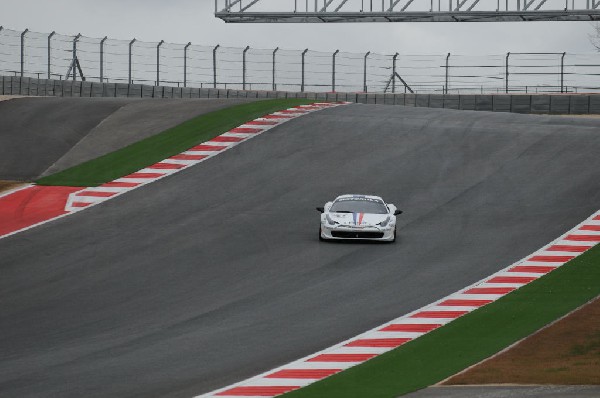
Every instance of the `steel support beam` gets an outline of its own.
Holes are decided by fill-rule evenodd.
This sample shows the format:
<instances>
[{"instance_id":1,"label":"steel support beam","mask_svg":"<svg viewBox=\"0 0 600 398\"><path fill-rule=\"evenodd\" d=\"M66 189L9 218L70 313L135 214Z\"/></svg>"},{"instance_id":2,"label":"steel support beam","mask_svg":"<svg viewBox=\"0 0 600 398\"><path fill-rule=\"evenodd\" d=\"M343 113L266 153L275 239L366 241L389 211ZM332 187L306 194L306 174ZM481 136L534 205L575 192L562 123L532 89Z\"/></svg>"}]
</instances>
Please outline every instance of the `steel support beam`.
<instances>
[{"instance_id":1,"label":"steel support beam","mask_svg":"<svg viewBox=\"0 0 600 398\"><path fill-rule=\"evenodd\" d=\"M332 92L335 92L336 90L336 57L339 52L339 49L338 49L333 53L332 58Z\"/></svg>"},{"instance_id":2,"label":"steel support beam","mask_svg":"<svg viewBox=\"0 0 600 398\"><path fill-rule=\"evenodd\" d=\"M24 63L25 57L24 53L25 49L25 36L29 31L29 29L25 29L21 34L20 58L20 76L23 77L24 73Z\"/></svg>"},{"instance_id":3,"label":"steel support beam","mask_svg":"<svg viewBox=\"0 0 600 398\"><path fill-rule=\"evenodd\" d=\"M104 80L104 45L107 39L107 36L106 36L101 40L100 45L100 82L102 83Z\"/></svg>"},{"instance_id":4,"label":"steel support beam","mask_svg":"<svg viewBox=\"0 0 600 398\"><path fill-rule=\"evenodd\" d=\"M272 90L275 91L277 90L276 81L276 54L279 49L279 47L278 47L274 49L272 55Z\"/></svg>"},{"instance_id":5,"label":"steel support beam","mask_svg":"<svg viewBox=\"0 0 600 398\"><path fill-rule=\"evenodd\" d=\"M47 40L47 78L51 80L51 41L53 37L56 33L55 30L48 35Z\"/></svg>"},{"instance_id":6,"label":"steel support beam","mask_svg":"<svg viewBox=\"0 0 600 398\"><path fill-rule=\"evenodd\" d=\"M193 43L189 42L188 43L184 48L184 87L187 87L187 65L188 53L188 49L192 44Z\"/></svg>"},{"instance_id":7,"label":"steel support beam","mask_svg":"<svg viewBox=\"0 0 600 398\"><path fill-rule=\"evenodd\" d=\"M242 85L244 92L246 89L246 55L247 51L251 48L248 46L243 50L243 60L242 64L243 68L242 78L243 82Z\"/></svg>"},{"instance_id":8,"label":"steel support beam","mask_svg":"<svg viewBox=\"0 0 600 398\"><path fill-rule=\"evenodd\" d=\"M363 73L364 71L363 80L363 90L364 92L368 92L367 79L367 61L369 54L370 56L370 52L369 50L366 54L365 52L364 58Z\"/></svg>"},{"instance_id":9,"label":"steel support beam","mask_svg":"<svg viewBox=\"0 0 600 398\"><path fill-rule=\"evenodd\" d=\"M560 73L561 89L561 93L564 93L564 59L566 55L566 52L563 52L561 58L561 68Z\"/></svg>"},{"instance_id":10,"label":"steel support beam","mask_svg":"<svg viewBox=\"0 0 600 398\"><path fill-rule=\"evenodd\" d=\"M444 94L448 94L449 80L449 61L451 54L452 53L448 53L446 57L445 70L445 79Z\"/></svg>"},{"instance_id":11,"label":"steel support beam","mask_svg":"<svg viewBox=\"0 0 600 398\"><path fill-rule=\"evenodd\" d=\"M162 40L157 44L156 51L156 86L160 86L160 49L163 44L164 44L164 40Z\"/></svg>"},{"instance_id":12,"label":"steel support beam","mask_svg":"<svg viewBox=\"0 0 600 398\"><path fill-rule=\"evenodd\" d=\"M135 37L129 44L129 49L128 72L128 84L133 84L132 75L132 49L133 45L136 41Z\"/></svg>"},{"instance_id":13,"label":"steel support beam","mask_svg":"<svg viewBox=\"0 0 600 398\"><path fill-rule=\"evenodd\" d=\"M511 53L509 51L506 56L505 67L505 93L508 93L509 91L509 58Z\"/></svg>"},{"instance_id":14,"label":"steel support beam","mask_svg":"<svg viewBox=\"0 0 600 398\"><path fill-rule=\"evenodd\" d=\"M397 74L396 70L397 58L399 55L399 53L395 53L393 57L392 77L392 92L394 95L395 91L396 75Z\"/></svg>"},{"instance_id":15,"label":"steel support beam","mask_svg":"<svg viewBox=\"0 0 600 398\"><path fill-rule=\"evenodd\" d=\"M304 92L305 88L305 56L308 51L308 48L302 52L301 59L301 92Z\"/></svg>"},{"instance_id":16,"label":"steel support beam","mask_svg":"<svg viewBox=\"0 0 600 398\"><path fill-rule=\"evenodd\" d=\"M220 46L218 43L213 49L213 88L217 88L217 50Z\"/></svg>"}]
</instances>

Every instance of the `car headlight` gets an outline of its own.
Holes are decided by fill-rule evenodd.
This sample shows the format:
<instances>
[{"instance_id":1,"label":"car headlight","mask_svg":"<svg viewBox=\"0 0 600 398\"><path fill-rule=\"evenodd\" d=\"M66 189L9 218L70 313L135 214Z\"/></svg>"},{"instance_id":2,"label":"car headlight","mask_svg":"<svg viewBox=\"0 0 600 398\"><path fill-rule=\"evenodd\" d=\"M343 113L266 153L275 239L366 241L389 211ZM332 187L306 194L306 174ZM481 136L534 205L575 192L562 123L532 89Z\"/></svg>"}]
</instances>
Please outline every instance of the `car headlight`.
<instances>
[{"instance_id":1,"label":"car headlight","mask_svg":"<svg viewBox=\"0 0 600 398\"><path fill-rule=\"evenodd\" d=\"M390 221L390 217L388 216L387 218L379 223L377 224L382 227L386 227Z\"/></svg>"},{"instance_id":2,"label":"car headlight","mask_svg":"<svg viewBox=\"0 0 600 398\"><path fill-rule=\"evenodd\" d=\"M339 224L339 223L335 221L327 214L326 217L327 222L331 225L335 225Z\"/></svg>"}]
</instances>

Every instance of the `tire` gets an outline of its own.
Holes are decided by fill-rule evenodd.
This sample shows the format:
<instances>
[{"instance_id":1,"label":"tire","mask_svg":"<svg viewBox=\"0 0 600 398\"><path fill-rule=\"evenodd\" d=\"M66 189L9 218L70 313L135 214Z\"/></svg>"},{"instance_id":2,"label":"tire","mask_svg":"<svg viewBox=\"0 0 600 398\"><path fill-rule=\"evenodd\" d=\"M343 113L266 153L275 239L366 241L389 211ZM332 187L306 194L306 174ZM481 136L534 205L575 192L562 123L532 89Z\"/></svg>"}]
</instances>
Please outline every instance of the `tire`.
<instances>
[{"instance_id":1,"label":"tire","mask_svg":"<svg viewBox=\"0 0 600 398\"><path fill-rule=\"evenodd\" d=\"M321 228L319 228L319 241L325 241L325 240L321 235Z\"/></svg>"},{"instance_id":2,"label":"tire","mask_svg":"<svg viewBox=\"0 0 600 398\"><path fill-rule=\"evenodd\" d=\"M395 243L396 241L396 227L394 230L393 239L389 242L391 243Z\"/></svg>"}]
</instances>

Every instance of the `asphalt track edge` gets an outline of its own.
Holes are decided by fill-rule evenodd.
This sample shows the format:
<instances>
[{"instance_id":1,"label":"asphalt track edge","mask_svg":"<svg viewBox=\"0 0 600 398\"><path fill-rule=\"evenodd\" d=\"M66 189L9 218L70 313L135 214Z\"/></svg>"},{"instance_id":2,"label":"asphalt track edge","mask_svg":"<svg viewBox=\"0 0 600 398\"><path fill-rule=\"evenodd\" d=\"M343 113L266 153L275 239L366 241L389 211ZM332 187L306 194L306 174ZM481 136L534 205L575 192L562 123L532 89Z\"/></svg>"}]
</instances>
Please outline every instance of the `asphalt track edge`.
<instances>
[{"instance_id":1,"label":"asphalt track edge","mask_svg":"<svg viewBox=\"0 0 600 398\"><path fill-rule=\"evenodd\" d=\"M78 196L86 192L103 193L103 187L70 187L75 191L65 197L66 203L64 210L67 213L58 215L53 214L43 221L33 223L24 227L19 227L13 231L0 235L0 240L45 224L92 207L131 191L179 172L207 160L273 128L281 125L288 121L316 111L348 104L347 102L328 103L324 102L315 102L308 105L299 105L298 108L286 108L243 123L238 126L215 137L197 146L223 144L223 149L207 155L198 160L188 161L180 168L173 170L154 170L156 176L126 188L109 191L104 188L111 196L99 197L86 203L81 199L83 206L79 207L75 206ZM224 143L214 142L220 137L226 137L234 134L235 130L241 128L249 123L255 122L270 117L278 118L273 124L262 126L255 132L251 134L240 133L241 138L237 141ZM61 186L29 184L10 191L1 193L0 198L4 199L11 195L33 187L53 189ZM128 180L126 175L108 183L120 183L119 180ZM159 165L164 161L169 161L173 156L148 167ZM191 150L191 148L186 151L174 156L179 156ZM292 113L294 109L299 113ZM148 170L144 168L138 171ZM303 107L308 108L303 111Z\"/></svg>"},{"instance_id":2,"label":"asphalt track edge","mask_svg":"<svg viewBox=\"0 0 600 398\"><path fill-rule=\"evenodd\" d=\"M306 369L306 364L322 355L330 355L334 352L342 350L352 343L361 340L390 326L409 319L427 310L439 308L440 304L457 297L463 292L489 285L488 281L499 275L501 275L511 269L527 262L532 258L542 253L546 253L546 250L567 237L572 233L581 229L586 223L600 221L600 211L597 211L587 218L538 250L528 255L497 272L474 283L459 291L384 324L378 326L364 333L346 340L300 359L262 373L249 379L194 397L197 398L246 396L244 397L265 396L273 397L296 392L302 393L303 388L326 379L330 376L342 374L344 370L358 368L381 355L392 351L400 346L393 348L356 363L330 375L313 380L307 383L305 379L301 386L275 384L279 389L272 385L269 376L292 369ZM485 308L485 304L447 321L442 326L431 330L437 330L466 314L471 313L477 309ZM500 295L489 303L492 303L524 286L526 286L531 282L527 282L507 293ZM539 276L536 280L567 264L569 260L557 266L553 270ZM414 341L431 331L427 331L409 340ZM575 259L585 252L573 253ZM596 246L596 241L587 251Z\"/></svg>"}]
</instances>

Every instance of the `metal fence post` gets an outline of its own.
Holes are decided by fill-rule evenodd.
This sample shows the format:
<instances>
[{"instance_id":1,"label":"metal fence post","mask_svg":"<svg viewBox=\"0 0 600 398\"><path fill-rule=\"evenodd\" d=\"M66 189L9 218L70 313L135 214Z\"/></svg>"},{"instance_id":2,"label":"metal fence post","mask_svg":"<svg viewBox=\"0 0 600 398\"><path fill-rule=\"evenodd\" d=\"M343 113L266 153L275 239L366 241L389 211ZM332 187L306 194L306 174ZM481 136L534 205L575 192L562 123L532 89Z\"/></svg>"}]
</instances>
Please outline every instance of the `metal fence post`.
<instances>
[{"instance_id":1,"label":"metal fence post","mask_svg":"<svg viewBox=\"0 0 600 398\"><path fill-rule=\"evenodd\" d=\"M339 49L333 53L332 60L332 92L335 92L336 90L336 56L339 52Z\"/></svg>"},{"instance_id":2,"label":"metal fence post","mask_svg":"<svg viewBox=\"0 0 600 398\"><path fill-rule=\"evenodd\" d=\"M156 56L157 56L156 65L156 86L160 86L160 47L164 44L164 40L162 40L158 43L157 47L157 51Z\"/></svg>"},{"instance_id":3,"label":"metal fence post","mask_svg":"<svg viewBox=\"0 0 600 398\"><path fill-rule=\"evenodd\" d=\"M394 57L393 55L393 59L392 84L392 93L395 93L395 87L396 73L397 75L396 68L397 58L399 54L400 53L395 53Z\"/></svg>"},{"instance_id":4,"label":"metal fence post","mask_svg":"<svg viewBox=\"0 0 600 398\"><path fill-rule=\"evenodd\" d=\"M275 48L272 54L272 87L273 91L276 91L276 54L279 49L279 47L278 47L276 48Z\"/></svg>"},{"instance_id":5,"label":"metal fence post","mask_svg":"<svg viewBox=\"0 0 600 398\"><path fill-rule=\"evenodd\" d=\"M217 50L220 46L218 43L213 49L213 87L216 88L217 86L217 65L216 54Z\"/></svg>"},{"instance_id":6,"label":"metal fence post","mask_svg":"<svg viewBox=\"0 0 600 398\"><path fill-rule=\"evenodd\" d=\"M23 77L24 73L24 52L25 36L27 32L28 34L29 29L25 29L21 34L21 54L20 64L21 68L20 72L20 76Z\"/></svg>"},{"instance_id":7,"label":"metal fence post","mask_svg":"<svg viewBox=\"0 0 600 398\"><path fill-rule=\"evenodd\" d=\"M54 31L48 35L47 40L47 78L51 80L51 41L52 37L57 33Z\"/></svg>"},{"instance_id":8,"label":"metal fence post","mask_svg":"<svg viewBox=\"0 0 600 398\"><path fill-rule=\"evenodd\" d=\"M308 48L302 52L301 70L302 75L301 78L301 92L304 92L305 86L305 56L308 51Z\"/></svg>"},{"instance_id":9,"label":"metal fence post","mask_svg":"<svg viewBox=\"0 0 600 398\"><path fill-rule=\"evenodd\" d=\"M451 53L448 53L446 57L445 70L445 79L444 94L448 94L449 78L449 60Z\"/></svg>"},{"instance_id":10,"label":"metal fence post","mask_svg":"<svg viewBox=\"0 0 600 398\"><path fill-rule=\"evenodd\" d=\"M107 36L105 36L100 42L100 82L103 83L104 79L104 44L107 39Z\"/></svg>"},{"instance_id":11,"label":"metal fence post","mask_svg":"<svg viewBox=\"0 0 600 398\"><path fill-rule=\"evenodd\" d=\"M184 87L187 87L187 55L188 49L191 45L193 43L189 42L188 43L184 48Z\"/></svg>"},{"instance_id":12,"label":"metal fence post","mask_svg":"<svg viewBox=\"0 0 600 398\"><path fill-rule=\"evenodd\" d=\"M370 51L368 51L364 56L364 65L363 72L364 70L363 83L363 91L366 92L368 91L367 82L367 59L370 54Z\"/></svg>"},{"instance_id":13,"label":"metal fence post","mask_svg":"<svg viewBox=\"0 0 600 398\"><path fill-rule=\"evenodd\" d=\"M508 52L506 56L505 71L505 93L508 93L509 91L509 60L510 52Z\"/></svg>"},{"instance_id":14,"label":"metal fence post","mask_svg":"<svg viewBox=\"0 0 600 398\"><path fill-rule=\"evenodd\" d=\"M78 61L77 54L77 43L78 41L82 35L78 33L73 40L73 58L72 65L73 81L77 81L77 71L76 66ZM67 78L68 80L68 75Z\"/></svg>"},{"instance_id":15,"label":"metal fence post","mask_svg":"<svg viewBox=\"0 0 600 398\"><path fill-rule=\"evenodd\" d=\"M129 53L128 72L129 70L128 79L128 84L133 84L132 75L132 47L133 45L136 41L135 37L129 44Z\"/></svg>"},{"instance_id":16,"label":"metal fence post","mask_svg":"<svg viewBox=\"0 0 600 398\"><path fill-rule=\"evenodd\" d=\"M246 54L250 47L249 46L245 46L247 47L243 50L243 72L242 70L243 74L242 79L243 80L242 85L244 92L246 89Z\"/></svg>"},{"instance_id":17,"label":"metal fence post","mask_svg":"<svg viewBox=\"0 0 600 398\"><path fill-rule=\"evenodd\" d=\"M564 51L561 57L561 73L560 71L561 77L561 93L565 92L564 91L564 60L566 53Z\"/></svg>"}]
</instances>

